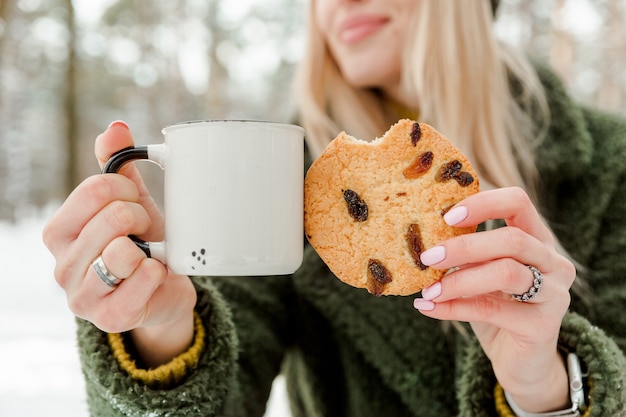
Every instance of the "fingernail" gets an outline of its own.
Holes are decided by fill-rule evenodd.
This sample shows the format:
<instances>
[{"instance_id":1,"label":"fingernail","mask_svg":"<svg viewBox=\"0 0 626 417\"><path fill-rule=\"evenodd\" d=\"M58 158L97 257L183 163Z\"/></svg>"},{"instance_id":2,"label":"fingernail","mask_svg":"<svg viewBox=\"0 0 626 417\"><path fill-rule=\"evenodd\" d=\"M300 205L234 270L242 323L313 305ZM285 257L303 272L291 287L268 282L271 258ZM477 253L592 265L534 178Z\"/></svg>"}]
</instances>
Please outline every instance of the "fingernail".
<instances>
[{"instance_id":1,"label":"fingernail","mask_svg":"<svg viewBox=\"0 0 626 417\"><path fill-rule=\"evenodd\" d=\"M447 224L452 226L457 224L466 219L468 215L468 211L467 207L463 206L459 206L451 209L443 216L444 220Z\"/></svg>"},{"instance_id":2,"label":"fingernail","mask_svg":"<svg viewBox=\"0 0 626 417\"><path fill-rule=\"evenodd\" d=\"M428 300L432 300L436 298L441 295L442 291L442 286L440 282L436 282L436 283L422 290L422 295L423 299Z\"/></svg>"},{"instance_id":3,"label":"fingernail","mask_svg":"<svg viewBox=\"0 0 626 417\"><path fill-rule=\"evenodd\" d=\"M429 300L426 300L422 298L416 298L414 301L414 308L420 310L426 311L430 311L434 309L436 304Z\"/></svg>"},{"instance_id":4,"label":"fingernail","mask_svg":"<svg viewBox=\"0 0 626 417\"><path fill-rule=\"evenodd\" d=\"M110 123L107 129L109 129L113 127L122 127L126 129L129 129L129 127L127 123L123 121L119 120L117 120Z\"/></svg>"},{"instance_id":5,"label":"fingernail","mask_svg":"<svg viewBox=\"0 0 626 417\"><path fill-rule=\"evenodd\" d=\"M421 261L424 265L428 266L436 264L444 260L446 255L444 246L436 246L423 252L420 256Z\"/></svg>"}]
</instances>

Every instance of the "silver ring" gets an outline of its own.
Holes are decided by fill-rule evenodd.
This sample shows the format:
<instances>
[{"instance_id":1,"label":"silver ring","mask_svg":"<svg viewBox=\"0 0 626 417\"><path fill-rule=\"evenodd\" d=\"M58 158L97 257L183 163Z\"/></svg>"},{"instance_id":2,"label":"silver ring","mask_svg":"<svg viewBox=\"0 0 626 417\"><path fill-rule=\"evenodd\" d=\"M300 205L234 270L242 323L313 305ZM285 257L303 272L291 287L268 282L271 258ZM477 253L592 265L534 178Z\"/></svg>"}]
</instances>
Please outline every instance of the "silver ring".
<instances>
[{"instance_id":1,"label":"silver ring","mask_svg":"<svg viewBox=\"0 0 626 417\"><path fill-rule=\"evenodd\" d=\"M92 265L98 277L108 286L114 288L118 286L122 280L122 279L116 277L109 272L103 261L102 256L98 256L92 264Z\"/></svg>"},{"instance_id":2,"label":"silver ring","mask_svg":"<svg viewBox=\"0 0 626 417\"><path fill-rule=\"evenodd\" d=\"M527 265L533 275L533 284L528 291L522 294L512 294L512 297L518 301L523 302L527 302L533 299L540 291L542 287L543 279L543 275L535 266Z\"/></svg>"}]
</instances>

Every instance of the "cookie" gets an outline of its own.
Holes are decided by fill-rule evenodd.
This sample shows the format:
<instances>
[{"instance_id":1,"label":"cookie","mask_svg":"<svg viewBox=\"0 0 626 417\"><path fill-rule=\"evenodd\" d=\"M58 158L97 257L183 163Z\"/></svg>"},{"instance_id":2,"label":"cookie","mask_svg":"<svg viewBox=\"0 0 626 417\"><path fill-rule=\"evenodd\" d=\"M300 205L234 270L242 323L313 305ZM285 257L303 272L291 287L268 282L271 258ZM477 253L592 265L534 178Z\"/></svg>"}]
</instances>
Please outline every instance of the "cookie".
<instances>
[{"instance_id":1,"label":"cookie","mask_svg":"<svg viewBox=\"0 0 626 417\"><path fill-rule=\"evenodd\" d=\"M424 266L420 260L420 254L425 250L449 238L475 231L476 227L462 228L448 226L443 219L443 214L458 202L479 191L479 181L467 158L443 136L430 126L405 119L392 126L382 137L370 142L358 140L343 132L334 139L308 170L305 180L304 222L307 239L333 273L344 282L357 288L365 288L374 295L410 295L418 292L442 278L446 271Z\"/></svg>"}]
</instances>

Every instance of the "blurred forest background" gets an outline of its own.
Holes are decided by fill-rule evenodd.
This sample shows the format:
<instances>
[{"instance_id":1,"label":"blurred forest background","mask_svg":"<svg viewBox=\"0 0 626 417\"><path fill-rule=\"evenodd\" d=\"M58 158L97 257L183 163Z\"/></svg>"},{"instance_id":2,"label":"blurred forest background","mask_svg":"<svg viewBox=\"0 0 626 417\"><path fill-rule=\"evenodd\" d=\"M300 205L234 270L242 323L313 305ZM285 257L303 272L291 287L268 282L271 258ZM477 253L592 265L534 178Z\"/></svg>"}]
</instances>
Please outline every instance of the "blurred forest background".
<instances>
[{"instance_id":1,"label":"blurred forest background","mask_svg":"<svg viewBox=\"0 0 626 417\"><path fill-rule=\"evenodd\" d=\"M129 123L138 143L161 142L160 128L184 120L214 118L252 118L287 122L294 114L291 92L291 75L304 47L304 20L307 0L152 0L0 0L0 220L16 221L60 202L85 177L98 172L93 153L93 140L112 120L123 119ZM626 0L502 0L496 25L501 37L534 57L551 62L579 101L626 115ZM148 176L160 177L160 171L148 169Z\"/></svg>"}]
</instances>

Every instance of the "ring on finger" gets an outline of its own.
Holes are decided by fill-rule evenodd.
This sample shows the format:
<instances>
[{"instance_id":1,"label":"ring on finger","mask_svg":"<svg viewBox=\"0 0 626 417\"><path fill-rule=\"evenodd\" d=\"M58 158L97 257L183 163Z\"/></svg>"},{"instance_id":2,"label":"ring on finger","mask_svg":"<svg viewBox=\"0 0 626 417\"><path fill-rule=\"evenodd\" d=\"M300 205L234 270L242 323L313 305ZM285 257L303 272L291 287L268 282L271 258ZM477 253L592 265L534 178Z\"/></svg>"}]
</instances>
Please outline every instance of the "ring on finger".
<instances>
[{"instance_id":1,"label":"ring on finger","mask_svg":"<svg viewBox=\"0 0 626 417\"><path fill-rule=\"evenodd\" d=\"M102 256L98 256L94 261L92 265L97 275L103 283L104 282L107 286L114 288L118 286L122 280L122 279L116 277L109 272L102 258Z\"/></svg>"},{"instance_id":2,"label":"ring on finger","mask_svg":"<svg viewBox=\"0 0 626 417\"><path fill-rule=\"evenodd\" d=\"M542 287L543 281L543 275L535 266L527 265L533 275L533 284L526 293L520 294L512 294L512 297L516 300L522 302L527 302L533 299L540 291Z\"/></svg>"}]
</instances>

